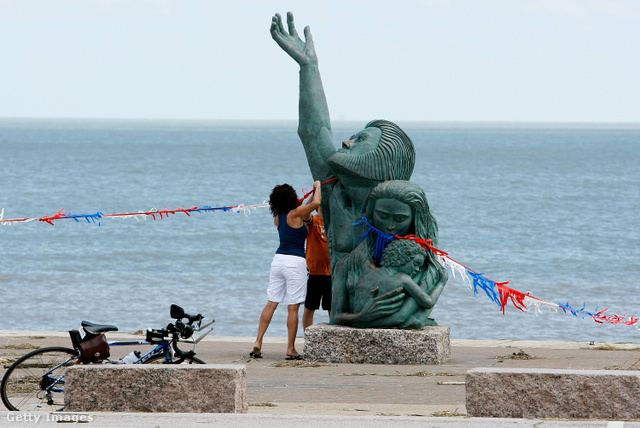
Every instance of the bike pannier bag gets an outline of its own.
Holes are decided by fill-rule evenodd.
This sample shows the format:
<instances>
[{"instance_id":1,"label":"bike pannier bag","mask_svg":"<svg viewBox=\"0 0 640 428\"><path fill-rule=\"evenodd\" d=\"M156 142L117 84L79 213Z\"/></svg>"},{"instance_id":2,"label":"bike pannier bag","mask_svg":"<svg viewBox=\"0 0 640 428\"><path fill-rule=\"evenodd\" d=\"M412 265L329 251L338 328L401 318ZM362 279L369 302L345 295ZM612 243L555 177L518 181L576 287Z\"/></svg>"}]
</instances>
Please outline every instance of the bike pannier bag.
<instances>
[{"instance_id":1,"label":"bike pannier bag","mask_svg":"<svg viewBox=\"0 0 640 428\"><path fill-rule=\"evenodd\" d=\"M89 338L85 338L79 345L81 355L83 363L95 362L109 358L110 355L108 342L104 334L99 334Z\"/></svg>"}]
</instances>

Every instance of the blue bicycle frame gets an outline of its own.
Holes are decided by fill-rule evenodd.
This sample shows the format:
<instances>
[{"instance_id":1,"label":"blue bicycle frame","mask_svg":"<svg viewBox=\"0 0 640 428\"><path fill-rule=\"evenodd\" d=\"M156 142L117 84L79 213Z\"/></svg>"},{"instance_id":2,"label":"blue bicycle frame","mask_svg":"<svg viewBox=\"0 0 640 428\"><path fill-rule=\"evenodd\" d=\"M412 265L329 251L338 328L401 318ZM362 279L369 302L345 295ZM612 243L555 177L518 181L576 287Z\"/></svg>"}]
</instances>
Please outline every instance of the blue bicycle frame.
<instances>
[{"instance_id":1,"label":"blue bicycle frame","mask_svg":"<svg viewBox=\"0 0 640 428\"><path fill-rule=\"evenodd\" d=\"M184 360L185 356L183 352L180 356L181 351L177 347L177 342L189 343L194 345L198 343L214 329L210 327L216 320L212 320L206 324L203 325L193 331L199 332L209 327L209 328L194 339L181 340L174 336L170 341L168 338L164 338L152 349L143 355L142 355L132 364L144 364L150 359L158 355L162 354L166 363L172 363L174 355L173 350L175 350L177 355ZM119 341L109 342L109 347L114 346L152 345L158 342L149 340L123 341ZM172 351L172 342L174 348ZM193 353L190 357L193 358Z\"/></svg>"},{"instance_id":2,"label":"blue bicycle frame","mask_svg":"<svg viewBox=\"0 0 640 428\"><path fill-rule=\"evenodd\" d=\"M166 362L172 362L171 342L165 339L157 345L152 349L143 355L141 355L139 359L133 362L133 364L143 364L153 357L162 354ZM138 341L119 341L109 342L109 346L117 346L152 345L147 341L140 340Z\"/></svg>"},{"instance_id":3,"label":"blue bicycle frame","mask_svg":"<svg viewBox=\"0 0 640 428\"><path fill-rule=\"evenodd\" d=\"M43 376L40 382L41 388L49 394L52 392L64 392L64 388L55 388L56 385L65 385L64 374L58 378L56 377L50 376L50 374L59 368L78 358L79 357L75 356L66 360L60 364L52 368L47 372Z\"/></svg>"}]
</instances>

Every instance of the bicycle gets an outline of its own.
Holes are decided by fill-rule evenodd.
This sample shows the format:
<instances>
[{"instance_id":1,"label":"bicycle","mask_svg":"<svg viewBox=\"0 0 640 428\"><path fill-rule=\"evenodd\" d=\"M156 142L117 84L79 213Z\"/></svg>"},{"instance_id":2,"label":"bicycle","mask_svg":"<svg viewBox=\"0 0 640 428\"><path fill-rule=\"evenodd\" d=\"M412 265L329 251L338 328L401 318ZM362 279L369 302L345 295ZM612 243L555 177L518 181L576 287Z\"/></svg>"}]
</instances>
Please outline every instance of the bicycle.
<instances>
[{"instance_id":1,"label":"bicycle","mask_svg":"<svg viewBox=\"0 0 640 428\"><path fill-rule=\"evenodd\" d=\"M204 317L200 314L194 315L187 314L180 306L170 305L170 317L176 320L162 329L146 329L146 340L107 342L104 332L119 331L116 326L82 321L80 329L69 331L73 348L61 347L46 347L31 352L21 357L10 366L2 379L0 386L1 400L9 411L60 411L64 409L64 396L65 372L75 364L150 364L154 363L173 364L206 364L196 356L195 345L213 330L214 319L202 326ZM136 350L119 360L110 360L110 347L115 346L134 346L136 345L154 345L154 348L144 354ZM178 347L178 342L193 344L193 350L183 351ZM193 334L207 329L197 337L193 339Z\"/></svg>"}]
</instances>

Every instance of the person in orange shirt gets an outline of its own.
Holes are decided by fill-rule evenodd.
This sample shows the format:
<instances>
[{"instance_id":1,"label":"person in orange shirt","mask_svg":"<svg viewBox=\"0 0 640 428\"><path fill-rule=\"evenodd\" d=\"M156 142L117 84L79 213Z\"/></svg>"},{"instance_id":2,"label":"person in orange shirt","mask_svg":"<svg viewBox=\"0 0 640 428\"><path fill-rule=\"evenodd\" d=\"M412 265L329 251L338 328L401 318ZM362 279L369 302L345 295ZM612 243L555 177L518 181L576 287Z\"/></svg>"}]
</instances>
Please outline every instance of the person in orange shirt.
<instances>
[{"instance_id":1,"label":"person in orange shirt","mask_svg":"<svg viewBox=\"0 0 640 428\"><path fill-rule=\"evenodd\" d=\"M304 329L313 324L314 312L319 309L322 303L322 310L327 310L330 317L331 305L331 265L329 253L327 237L326 237L321 207L317 208L318 215L313 215L310 220L304 220L308 230L306 253L306 260L309 271L309 275L307 283L307 292L305 302L305 307L302 320Z\"/></svg>"}]
</instances>

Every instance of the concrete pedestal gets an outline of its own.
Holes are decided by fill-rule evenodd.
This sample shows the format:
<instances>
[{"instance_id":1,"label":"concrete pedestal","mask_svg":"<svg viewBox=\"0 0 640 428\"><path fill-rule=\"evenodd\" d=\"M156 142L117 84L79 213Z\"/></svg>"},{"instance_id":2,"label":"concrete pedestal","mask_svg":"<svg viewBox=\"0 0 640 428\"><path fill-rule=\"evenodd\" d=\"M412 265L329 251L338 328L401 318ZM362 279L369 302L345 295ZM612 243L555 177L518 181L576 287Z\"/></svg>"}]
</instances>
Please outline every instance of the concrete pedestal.
<instances>
[{"instance_id":1,"label":"concrete pedestal","mask_svg":"<svg viewBox=\"0 0 640 428\"><path fill-rule=\"evenodd\" d=\"M429 326L422 330L378 329L364 329L324 324L318 324L308 327L305 331L305 343L304 352L305 360L309 361L339 363L403 364L440 364L450 359L450 328L445 326Z\"/></svg>"},{"instance_id":2,"label":"concrete pedestal","mask_svg":"<svg viewBox=\"0 0 640 428\"><path fill-rule=\"evenodd\" d=\"M246 396L246 368L242 365L181 365L97 364L71 367L66 373L65 398L65 410L73 412L101 411L106 412L167 412L196 413L246 413L248 408Z\"/></svg>"},{"instance_id":3,"label":"concrete pedestal","mask_svg":"<svg viewBox=\"0 0 640 428\"><path fill-rule=\"evenodd\" d=\"M617 420L615 419L640 419L640 405L637 400L640 393L640 377L637 371L607 370L565 370L536 368L507 369L478 368L467 371L466 379L466 408L468 417L524 418L529 419L544 418Z\"/></svg>"}]
</instances>

